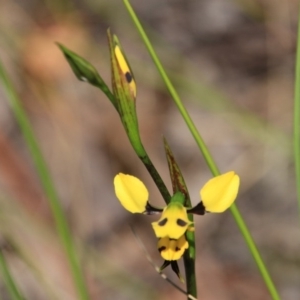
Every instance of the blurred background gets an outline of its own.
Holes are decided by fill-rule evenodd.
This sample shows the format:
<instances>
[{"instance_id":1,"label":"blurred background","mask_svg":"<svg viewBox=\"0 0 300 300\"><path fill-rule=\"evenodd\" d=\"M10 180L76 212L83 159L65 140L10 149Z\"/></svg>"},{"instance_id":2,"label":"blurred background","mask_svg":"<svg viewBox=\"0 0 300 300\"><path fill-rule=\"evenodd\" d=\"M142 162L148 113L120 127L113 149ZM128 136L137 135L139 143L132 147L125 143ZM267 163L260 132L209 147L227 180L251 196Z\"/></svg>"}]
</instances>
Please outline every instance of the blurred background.
<instances>
[{"instance_id":1,"label":"blurred background","mask_svg":"<svg viewBox=\"0 0 300 300\"><path fill-rule=\"evenodd\" d=\"M110 67L106 31L109 26L118 36L134 71L138 87L137 106L142 139L149 154L169 188L171 186L161 137L166 137L182 170L194 204L199 200L199 190L211 175L193 139L164 86L121 0L100 1L86 0L0 0L0 56L14 83L36 133L38 141L51 172L80 253L92 299L185 299L185 297L160 278L138 246L128 224L134 226L156 264L162 263L150 223L158 218L130 214L123 209L114 195L113 178L117 172L129 173L142 179L149 189L151 202L163 206L163 200L147 172L131 148L115 110L100 90L76 79L55 42L60 42L92 63L106 81L110 84ZM300 300L300 236L292 148L293 88L298 6L296 0L281 1L261 0L132 0L132 4L172 80L222 172L234 170L241 176L241 189L237 202L283 300ZM57 236L53 220L31 157L22 137L3 90L0 85L0 243L17 284L28 299L76 299L65 256ZM212 300L255 299L271 299L248 249L230 213L214 214L196 218L198 299ZM0 279L0 299L9 299L4 283ZM167 268L166 273L180 285L178 280Z\"/></svg>"}]
</instances>

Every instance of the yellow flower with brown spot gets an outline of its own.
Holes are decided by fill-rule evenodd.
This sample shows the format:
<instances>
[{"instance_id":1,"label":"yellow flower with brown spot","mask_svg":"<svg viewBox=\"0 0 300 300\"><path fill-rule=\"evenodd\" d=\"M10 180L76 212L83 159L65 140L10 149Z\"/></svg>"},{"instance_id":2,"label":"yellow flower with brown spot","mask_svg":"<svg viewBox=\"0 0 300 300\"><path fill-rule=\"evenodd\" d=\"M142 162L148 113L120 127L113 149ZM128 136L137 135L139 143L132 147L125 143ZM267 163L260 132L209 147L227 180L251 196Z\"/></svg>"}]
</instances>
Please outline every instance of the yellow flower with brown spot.
<instances>
[{"instance_id":1,"label":"yellow flower with brown spot","mask_svg":"<svg viewBox=\"0 0 300 300\"><path fill-rule=\"evenodd\" d=\"M148 199L149 195L147 188L139 179L133 176L120 173L114 177L114 182L115 192L118 199L125 209L132 213L137 213L152 214L161 213L160 219L152 224L153 229L158 240L158 249L162 257L165 261L160 270L170 265L181 281L183 279L180 274L177 262L182 256L189 245L185 235L187 231L194 231L193 223L188 218L188 213L203 215L207 212L216 213L222 212L229 208L236 198L238 191L240 181L238 175L232 171L215 177L207 182L200 191L200 196L202 199L196 206L189 208L184 206L185 198L181 192L177 192L173 195L169 204L164 208L155 207L149 203Z\"/></svg>"}]
</instances>

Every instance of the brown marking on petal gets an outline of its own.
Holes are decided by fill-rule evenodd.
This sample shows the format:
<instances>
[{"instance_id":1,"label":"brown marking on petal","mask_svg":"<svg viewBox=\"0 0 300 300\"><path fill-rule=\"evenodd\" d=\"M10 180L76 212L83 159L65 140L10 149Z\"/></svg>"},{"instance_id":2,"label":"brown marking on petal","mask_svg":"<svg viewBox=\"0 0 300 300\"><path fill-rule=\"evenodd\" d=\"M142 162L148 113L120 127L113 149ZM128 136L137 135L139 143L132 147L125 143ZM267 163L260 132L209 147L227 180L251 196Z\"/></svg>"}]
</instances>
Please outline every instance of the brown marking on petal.
<instances>
[{"instance_id":1,"label":"brown marking on petal","mask_svg":"<svg viewBox=\"0 0 300 300\"><path fill-rule=\"evenodd\" d=\"M159 226L163 226L167 223L168 219L166 218L165 218L159 222L158 223Z\"/></svg>"},{"instance_id":2,"label":"brown marking on petal","mask_svg":"<svg viewBox=\"0 0 300 300\"><path fill-rule=\"evenodd\" d=\"M163 246L157 249L159 250L157 251L161 252L167 249L165 248L167 247Z\"/></svg>"},{"instance_id":3,"label":"brown marking on petal","mask_svg":"<svg viewBox=\"0 0 300 300\"><path fill-rule=\"evenodd\" d=\"M129 73L131 72L126 72L125 75L126 80L129 84L132 80L133 79L131 74Z\"/></svg>"},{"instance_id":4,"label":"brown marking on petal","mask_svg":"<svg viewBox=\"0 0 300 300\"><path fill-rule=\"evenodd\" d=\"M187 225L187 221L186 223L185 221L181 219L177 219L176 223L177 223L178 226L184 227Z\"/></svg>"}]
</instances>

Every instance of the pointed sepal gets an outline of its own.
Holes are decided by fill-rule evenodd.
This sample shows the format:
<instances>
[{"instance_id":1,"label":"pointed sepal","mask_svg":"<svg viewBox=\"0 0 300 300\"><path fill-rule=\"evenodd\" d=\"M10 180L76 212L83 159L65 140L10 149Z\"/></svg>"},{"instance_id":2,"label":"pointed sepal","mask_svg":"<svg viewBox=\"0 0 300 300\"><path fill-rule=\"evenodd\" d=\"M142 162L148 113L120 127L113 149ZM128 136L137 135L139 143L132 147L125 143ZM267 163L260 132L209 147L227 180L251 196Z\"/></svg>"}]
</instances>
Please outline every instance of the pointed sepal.
<instances>
[{"instance_id":1,"label":"pointed sepal","mask_svg":"<svg viewBox=\"0 0 300 300\"><path fill-rule=\"evenodd\" d=\"M186 184L180 169L168 144L165 138L164 139L164 147L168 164L169 170L170 175L173 189L173 193L180 192L184 195L186 200L185 205L186 206L191 206L190 198Z\"/></svg>"},{"instance_id":2,"label":"pointed sepal","mask_svg":"<svg viewBox=\"0 0 300 300\"><path fill-rule=\"evenodd\" d=\"M170 264L173 271L178 277L181 282L184 283L184 279L181 275L177 261L169 261L165 260L162 266L160 267L159 272L161 272L167 267L168 267Z\"/></svg>"}]
</instances>

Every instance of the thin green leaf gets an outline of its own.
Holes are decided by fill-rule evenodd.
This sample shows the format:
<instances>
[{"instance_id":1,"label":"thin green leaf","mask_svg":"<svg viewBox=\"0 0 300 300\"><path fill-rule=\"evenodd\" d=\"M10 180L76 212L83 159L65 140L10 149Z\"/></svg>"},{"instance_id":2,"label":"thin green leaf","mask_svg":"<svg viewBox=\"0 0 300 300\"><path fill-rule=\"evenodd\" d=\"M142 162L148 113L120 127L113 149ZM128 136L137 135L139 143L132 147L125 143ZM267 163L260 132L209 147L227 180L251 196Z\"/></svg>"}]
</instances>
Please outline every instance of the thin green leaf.
<instances>
[{"instance_id":1,"label":"thin green leaf","mask_svg":"<svg viewBox=\"0 0 300 300\"><path fill-rule=\"evenodd\" d=\"M295 165L296 181L297 195L298 201L299 213L300 215L300 11L299 9L298 24L297 49L296 58L296 66L295 79L294 112L294 157Z\"/></svg>"},{"instance_id":2,"label":"thin green leaf","mask_svg":"<svg viewBox=\"0 0 300 300\"><path fill-rule=\"evenodd\" d=\"M66 252L71 271L78 295L80 300L88 300L89 298L87 289L76 252L71 234L66 217L62 208L51 177L36 139L32 128L25 111L11 81L10 80L1 62L0 63L0 77L9 101L9 104L19 125L26 143L29 149L42 185L46 195L54 217L58 233Z\"/></svg>"},{"instance_id":3,"label":"thin green leaf","mask_svg":"<svg viewBox=\"0 0 300 300\"><path fill-rule=\"evenodd\" d=\"M15 282L11 275L5 260L5 259L1 249L0 252L0 270L2 274L4 282L6 286L10 296L12 300L23 300L25 299L21 294L15 283Z\"/></svg>"}]
</instances>

